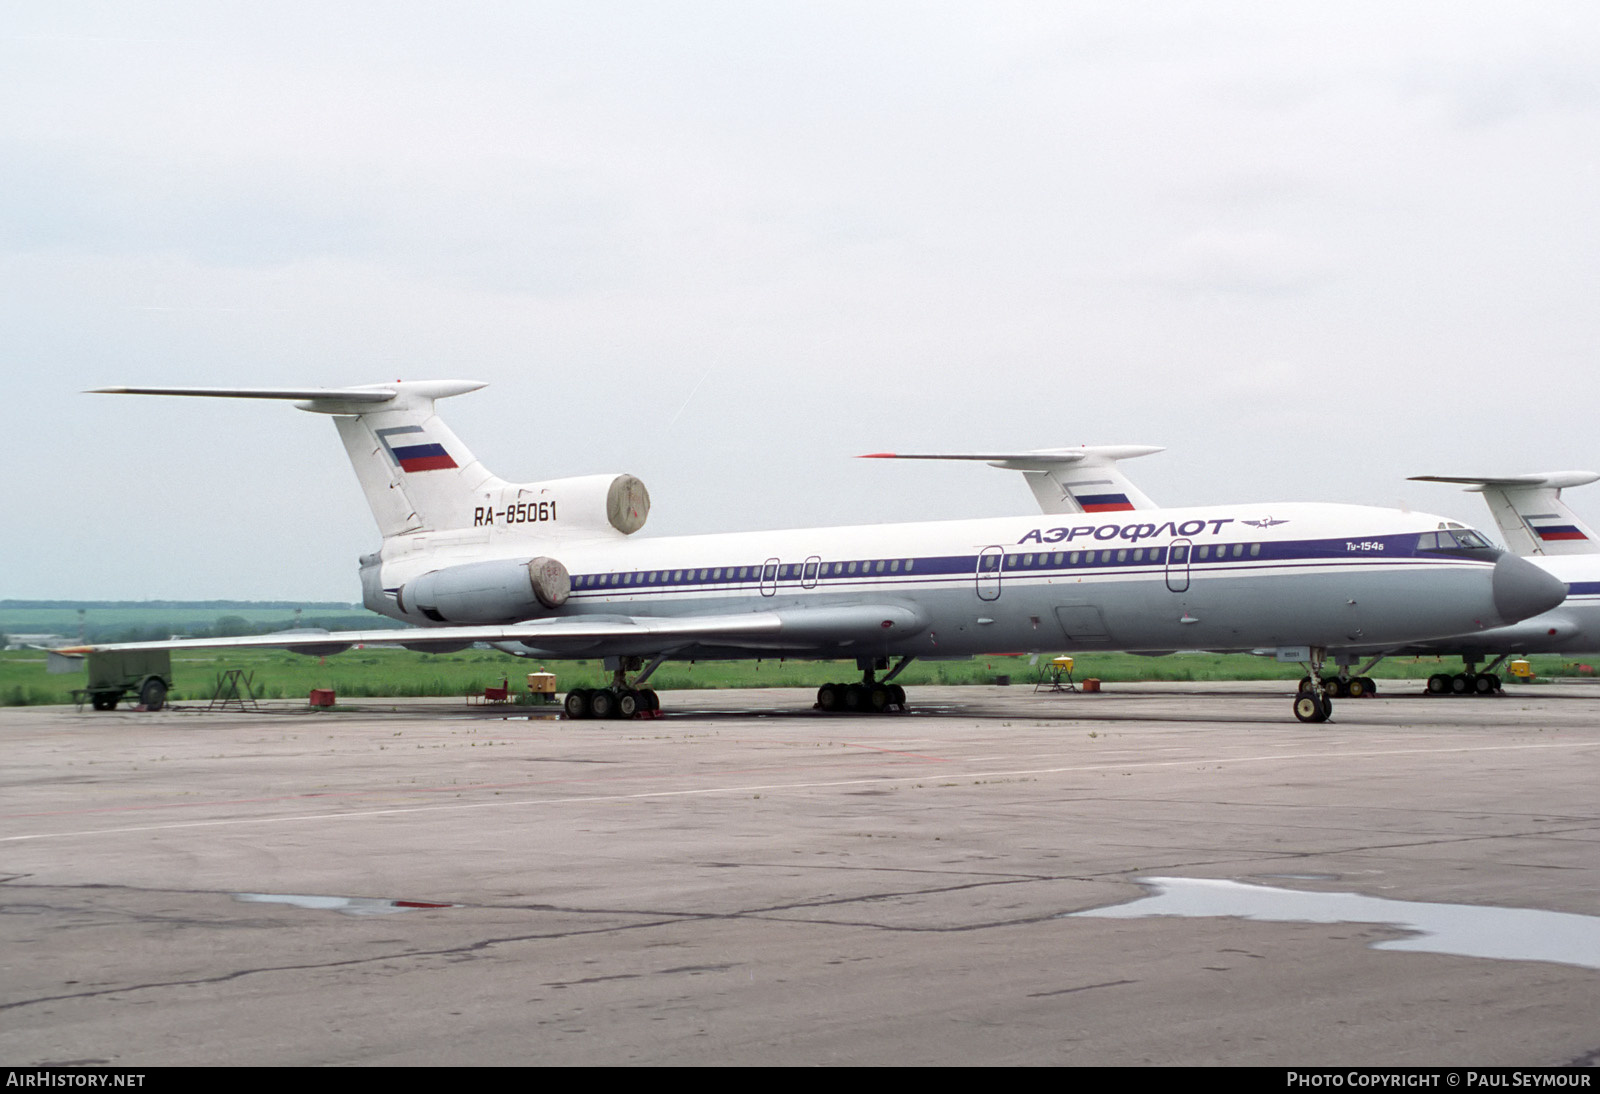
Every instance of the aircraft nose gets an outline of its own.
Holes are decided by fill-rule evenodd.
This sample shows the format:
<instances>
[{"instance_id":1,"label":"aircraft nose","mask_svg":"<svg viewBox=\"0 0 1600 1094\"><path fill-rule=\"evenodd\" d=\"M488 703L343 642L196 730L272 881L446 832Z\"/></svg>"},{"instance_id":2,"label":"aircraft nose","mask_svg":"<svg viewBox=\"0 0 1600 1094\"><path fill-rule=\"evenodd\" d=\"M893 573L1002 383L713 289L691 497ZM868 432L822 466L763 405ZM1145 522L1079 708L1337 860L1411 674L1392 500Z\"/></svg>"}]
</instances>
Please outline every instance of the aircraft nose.
<instances>
[{"instance_id":1,"label":"aircraft nose","mask_svg":"<svg viewBox=\"0 0 1600 1094\"><path fill-rule=\"evenodd\" d=\"M1492 593L1496 610L1505 623L1515 622L1548 611L1562 602L1568 593L1566 584L1521 557L1505 553L1495 563L1492 584Z\"/></svg>"}]
</instances>

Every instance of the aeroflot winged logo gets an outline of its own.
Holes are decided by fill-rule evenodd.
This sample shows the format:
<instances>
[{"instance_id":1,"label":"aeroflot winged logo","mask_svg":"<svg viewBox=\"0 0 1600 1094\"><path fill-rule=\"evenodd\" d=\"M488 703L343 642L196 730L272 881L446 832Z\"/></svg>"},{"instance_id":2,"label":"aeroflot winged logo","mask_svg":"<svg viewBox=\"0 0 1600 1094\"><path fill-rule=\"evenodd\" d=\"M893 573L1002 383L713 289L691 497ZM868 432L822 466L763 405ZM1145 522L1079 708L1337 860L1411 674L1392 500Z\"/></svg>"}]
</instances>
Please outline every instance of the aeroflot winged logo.
<instances>
[{"instance_id":1,"label":"aeroflot winged logo","mask_svg":"<svg viewBox=\"0 0 1600 1094\"><path fill-rule=\"evenodd\" d=\"M1282 520L1272 518L1270 515L1261 520L1245 520L1241 523L1254 527L1264 529L1289 522L1286 519Z\"/></svg>"},{"instance_id":2,"label":"aeroflot winged logo","mask_svg":"<svg viewBox=\"0 0 1600 1094\"><path fill-rule=\"evenodd\" d=\"M452 469L458 466L442 445L429 441L423 428L413 425L379 430L375 432L393 462L406 473L442 469Z\"/></svg>"}]
</instances>

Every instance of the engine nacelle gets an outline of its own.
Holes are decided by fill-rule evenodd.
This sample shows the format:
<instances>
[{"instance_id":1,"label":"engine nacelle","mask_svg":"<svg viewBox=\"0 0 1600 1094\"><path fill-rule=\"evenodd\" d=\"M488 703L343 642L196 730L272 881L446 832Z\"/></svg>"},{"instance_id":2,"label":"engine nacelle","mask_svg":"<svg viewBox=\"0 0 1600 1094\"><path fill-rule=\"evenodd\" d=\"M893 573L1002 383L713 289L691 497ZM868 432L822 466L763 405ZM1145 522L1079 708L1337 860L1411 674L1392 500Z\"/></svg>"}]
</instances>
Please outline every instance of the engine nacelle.
<instances>
[{"instance_id":1,"label":"engine nacelle","mask_svg":"<svg viewBox=\"0 0 1600 1094\"><path fill-rule=\"evenodd\" d=\"M397 594L397 606L408 616L421 616L435 623L490 624L518 622L560 607L570 595L571 579L566 567L557 560L542 556L530 559L509 559L463 564L429 572L403 585Z\"/></svg>"},{"instance_id":2,"label":"engine nacelle","mask_svg":"<svg viewBox=\"0 0 1600 1094\"><path fill-rule=\"evenodd\" d=\"M472 527L502 527L515 532L612 531L628 536L642 528L648 516L650 499L643 482L630 474L603 474L505 486L484 496L485 504L474 507Z\"/></svg>"}]
</instances>

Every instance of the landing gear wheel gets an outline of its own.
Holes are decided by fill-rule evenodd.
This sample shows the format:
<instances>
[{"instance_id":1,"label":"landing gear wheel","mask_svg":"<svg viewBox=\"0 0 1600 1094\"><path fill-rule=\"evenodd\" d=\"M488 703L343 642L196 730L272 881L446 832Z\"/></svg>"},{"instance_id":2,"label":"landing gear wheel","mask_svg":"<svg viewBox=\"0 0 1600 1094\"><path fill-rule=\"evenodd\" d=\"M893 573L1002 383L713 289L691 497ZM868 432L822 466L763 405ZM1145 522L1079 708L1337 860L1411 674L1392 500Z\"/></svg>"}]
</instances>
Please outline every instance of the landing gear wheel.
<instances>
[{"instance_id":1,"label":"landing gear wheel","mask_svg":"<svg viewBox=\"0 0 1600 1094\"><path fill-rule=\"evenodd\" d=\"M1348 680L1337 677L1330 677L1323 680L1324 694L1331 698L1343 698L1350 696Z\"/></svg>"},{"instance_id":2,"label":"landing gear wheel","mask_svg":"<svg viewBox=\"0 0 1600 1094\"><path fill-rule=\"evenodd\" d=\"M843 704L844 709L851 712L860 712L868 709L868 692L866 686L862 684L850 684L844 689Z\"/></svg>"},{"instance_id":3,"label":"landing gear wheel","mask_svg":"<svg viewBox=\"0 0 1600 1094\"><path fill-rule=\"evenodd\" d=\"M867 705L870 710L876 713L883 713L891 703L891 694L889 686L878 683L867 688Z\"/></svg>"},{"instance_id":4,"label":"landing gear wheel","mask_svg":"<svg viewBox=\"0 0 1600 1094\"><path fill-rule=\"evenodd\" d=\"M1492 695L1500 689L1500 682L1498 677L1490 672L1475 676L1474 681L1476 695Z\"/></svg>"},{"instance_id":5,"label":"landing gear wheel","mask_svg":"<svg viewBox=\"0 0 1600 1094\"><path fill-rule=\"evenodd\" d=\"M1475 675L1459 672L1450 678L1450 689L1452 693L1459 695L1471 693L1474 689L1475 683Z\"/></svg>"},{"instance_id":6,"label":"landing gear wheel","mask_svg":"<svg viewBox=\"0 0 1600 1094\"><path fill-rule=\"evenodd\" d=\"M167 686L162 680L153 678L145 681L140 691L140 702L147 711L159 711L164 705L167 693Z\"/></svg>"},{"instance_id":7,"label":"landing gear wheel","mask_svg":"<svg viewBox=\"0 0 1600 1094\"><path fill-rule=\"evenodd\" d=\"M822 686L819 690L817 700L817 708L826 713L832 713L841 709L843 705L843 699L842 690L839 685L829 683Z\"/></svg>"},{"instance_id":8,"label":"landing gear wheel","mask_svg":"<svg viewBox=\"0 0 1600 1094\"><path fill-rule=\"evenodd\" d=\"M1362 698L1369 694L1365 678L1358 677L1349 679L1345 691L1341 694L1353 698Z\"/></svg>"},{"instance_id":9,"label":"landing gear wheel","mask_svg":"<svg viewBox=\"0 0 1600 1094\"><path fill-rule=\"evenodd\" d=\"M616 709L615 716L624 719L631 719L641 710L641 698L637 691L630 689L622 692L616 697Z\"/></svg>"},{"instance_id":10,"label":"landing gear wheel","mask_svg":"<svg viewBox=\"0 0 1600 1094\"><path fill-rule=\"evenodd\" d=\"M1297 689L1297 694L1302 695L1307 695L1312 693L1312 685L1310 677L1302 677L1299 681Z\"/></svg>"},{"instance_id":11,"label":"landing gear wheel","mask_svg":"<svg viewBox=\"0 0 1600 1094\"><path fill-rule=\"evenodd\" d=\"M615 714L617 704L615 694L607 689L595 689L587 695L589 715L594 718L601 719L612 718Z\"/></svg>"},{"instance_id":12,"label":"landing gear wheel","mask_svg":"<svg viewBox=\"0 0 1600 1094\"><path fill-rule=\"evenodd\" d=\"M587 689L579 689L570 690L565 697L563 703L564 712L569 719L584 719L589 717L588 698L589 693Z\"/></svg>"},{"instance_id":13,"label":"landing gear wheel","mask_svg":"<svg viewBox=\"0 0 1600 1094\"><path fill-rule=\"evenodd\" d=\"M890 684L890 701L893 706L903 711L905 710L906 698L905 690L902 686L895 684Z\"/></svg>"},{"instance_id":14,"label":"landing gear wheel","mask_svg":"<svg viewBox=\"0 0 1600 1094\"><path fill-rule=\"evenodd\" d=\"M1378 689L1375 680L1370 677L1360 677L1366 695L1371 696L1376 696Z\"/></svg>"},{"instance_id":15,"label":"landing gear wheel","mask_svg":"<svg viewBox=\"0 0 1600 1094\"><path fill-rule=\"evenodd\" d=\"M1298 720L1305 723L1318 723L1325 722L1331 714L1332 706L1331 701L1326 699L1319 700L1315 695L1307 693L1297 697L1294 704L1294 713Z\"/></svg>"},{"instance_id":16,"label":"landing gear wheel","mask_svg":"<svg viewBox=\"0 0 1600 1094\"><path fill-rule=\"evenodd\" d=\"M1448 674L1439 673L1431 675L1428 679L1426 689L1429 694L1448 694L1451 690L1451 678Z\"/></svg>"},{"instance_id":17,"label":"landing gear wheel","mask_svg":"<svg viewBox=\"0 0 1600 1094\"><path fill-rule=\"evenodd\" d=\"M660 710L660 704L658 694L652 689L642 689L639 693L641 700L641 709L647 712L656 712Z\"/></svg>"}]
</instances>

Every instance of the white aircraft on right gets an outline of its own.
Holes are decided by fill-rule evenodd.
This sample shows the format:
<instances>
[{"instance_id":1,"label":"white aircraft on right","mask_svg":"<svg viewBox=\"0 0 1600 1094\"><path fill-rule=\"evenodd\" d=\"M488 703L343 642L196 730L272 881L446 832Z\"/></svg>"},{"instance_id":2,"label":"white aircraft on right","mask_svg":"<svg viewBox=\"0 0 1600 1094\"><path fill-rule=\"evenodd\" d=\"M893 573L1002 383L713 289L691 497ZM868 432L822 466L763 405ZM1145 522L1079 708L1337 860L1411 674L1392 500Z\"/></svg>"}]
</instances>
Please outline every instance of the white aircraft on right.
<instances>
[{"instance_id":1,"label":"white aircraft on right","mask_svg":"<svg viewBox=\"0 0 1600 1094\"><path fill-rule=\"evenodd\" d=\"M1600 654L1600 537L1561 500L1562 489L1600 481L1600 472L1560 471L1507 476L1413 476L1411 481L1453 483L1482 494L1509 550L1568 584L1568 597L1556 608L1514 624L1398 646L1330 648L1328 652L1339 666L1339 675L1323 679L1324 689L1333 697L1358 697L1376 693L1376 684L1367 674L1387 657L1424 655L1461 656L1465 667L1460 673L1435 673L1426 682L1430 694L1491 695L1500 693L1503 684L1496 670L1512 657L1529 654ZM1086 446L1076 449L1048 449L1003 453L871 454L871 458L980 461L1023 474L1045 513L1096 511L1101 507L1128 510L1157 507L1119 470L1119 460L1163 451L1154 446ZM1421 535L1427 549L1447 551L1472 530L1452 523Z\"/></svg>"},{"instance_id":2,"label":"white aircraft on right","mask_svg":"<svg viewBox=\"0 0 1600 1094\"><path fill-rule=\"evenodd\" d=\"M1562 489L1600 481L1600 473L1589 471L1560 471L1496 477L1444 476L1414 476L1411 480L1460 484L1483 495L1507 548L1569 585L1567 598L1554 609L1512 625L1489 629L1474 635L1424 643L1398 651L1460 655L1466 664L1463 673L1437 673L1428 679L1429 692L1486 695L1499 692L1501 682L1495 670L1511 656L1535 653L1561 654L1600 653L1600 542L1591 528L1561 500ZM1478 671L1477 664L1493 657L1487 668ZM1361 671L1369 671L1376 659Z\"/></svg>"}]
</instances>

